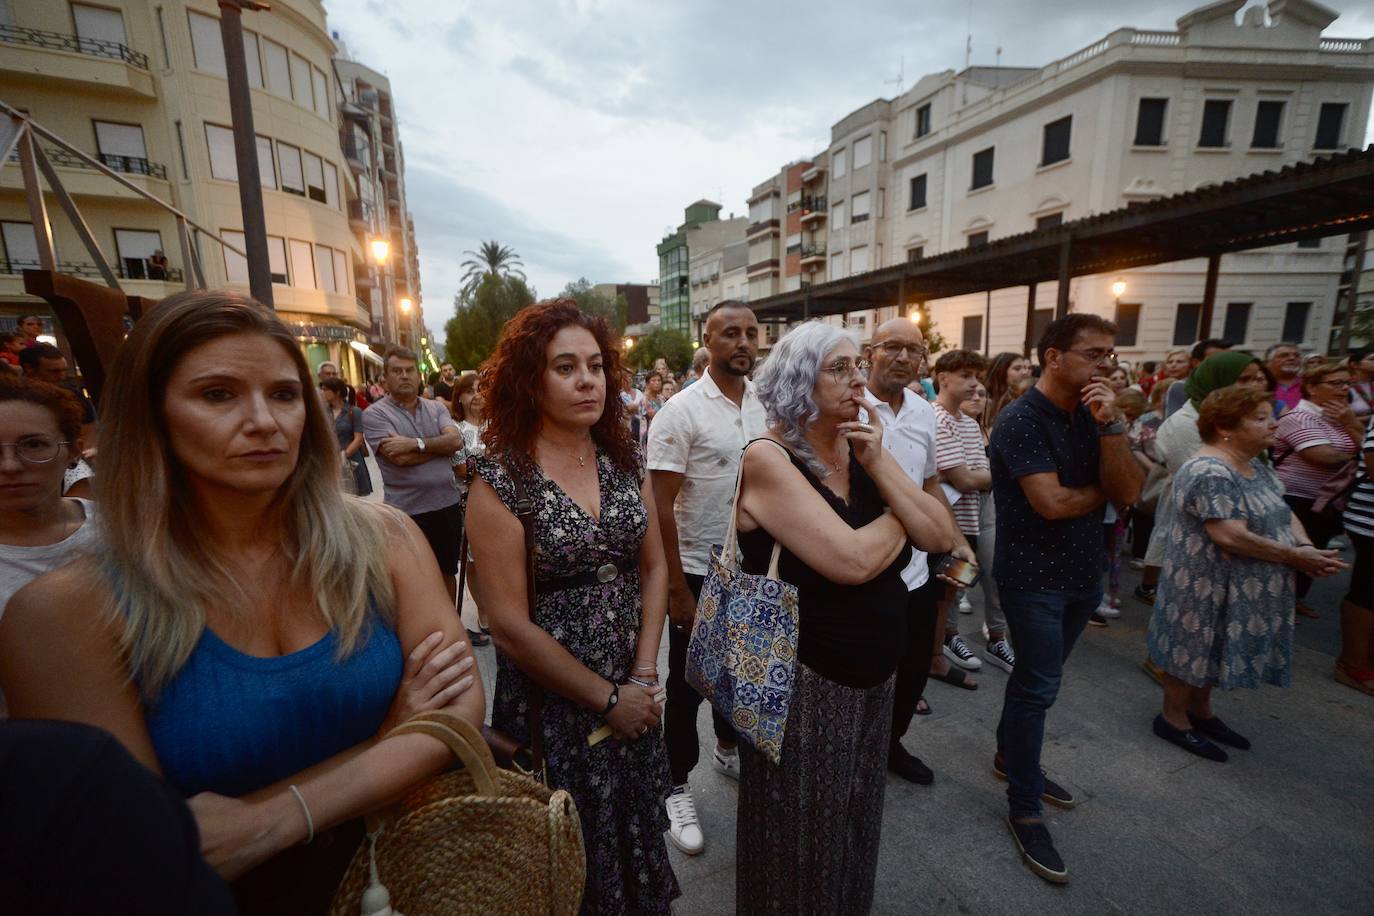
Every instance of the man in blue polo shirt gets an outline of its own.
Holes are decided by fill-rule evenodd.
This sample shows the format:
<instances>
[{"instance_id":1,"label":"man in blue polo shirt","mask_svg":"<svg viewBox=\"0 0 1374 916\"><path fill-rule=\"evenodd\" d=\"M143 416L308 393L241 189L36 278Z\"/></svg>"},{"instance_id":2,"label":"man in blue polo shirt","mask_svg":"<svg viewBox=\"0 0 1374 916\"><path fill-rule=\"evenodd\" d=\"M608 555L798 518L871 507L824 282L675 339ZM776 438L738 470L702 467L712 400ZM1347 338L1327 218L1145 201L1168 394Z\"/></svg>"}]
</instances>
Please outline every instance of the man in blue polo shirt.
<instances>
[{"instance_id":1,"label":"man in blue polo shirt","mask_svg":"<svg viewBox=\"0 0 1374 916\"><path fill-rule=\"evenodd\" d=\"M990 451L997 524L994 571L1017 659L1006 689L993 773L1008 780L1009 825L1024 861L1040 876L1057 884L1068 881L1068 873L1041 818L1041 798L1066 809L1076 803L1070 792L1044 776L1040 763L1046 713L1057 697L1065 660L1100 601L1105 552L1102 530L1105 504L1130 505L1138 499L1144 472L1132 456L1107 378L1115 364L1115 325L1094 314L1073 314L1051 322L1036 347L1042 371L1036 385L1002 411L991 434Z\"/></svg>"}]
</instances>

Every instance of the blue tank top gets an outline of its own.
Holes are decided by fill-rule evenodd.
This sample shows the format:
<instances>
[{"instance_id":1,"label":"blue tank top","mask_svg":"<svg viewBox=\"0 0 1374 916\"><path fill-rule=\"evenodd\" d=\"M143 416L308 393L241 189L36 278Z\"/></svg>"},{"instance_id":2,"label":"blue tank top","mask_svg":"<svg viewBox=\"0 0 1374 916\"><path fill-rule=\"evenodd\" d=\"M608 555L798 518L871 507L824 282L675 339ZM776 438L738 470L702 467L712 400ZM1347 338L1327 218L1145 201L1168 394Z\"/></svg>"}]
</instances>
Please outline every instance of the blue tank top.
<instances>
[{"instance_id":1,"label":"blue tank top","mask_svg":"<svg viewBox=\"0 0 1374 916\"><path fill-rule=\"evenodd\" d=\"M186 798L205 790L237 798L307 768L372 737L381 726L402 677L402 651L395 632L374 614L366 634L353 654L342 660L335 659L337 641L332 630L311 646L288 655L266 658L249 656L226 644L207 627L187 662L146 712L145 720L164 775Z\"/></svg>"}]
</instances>

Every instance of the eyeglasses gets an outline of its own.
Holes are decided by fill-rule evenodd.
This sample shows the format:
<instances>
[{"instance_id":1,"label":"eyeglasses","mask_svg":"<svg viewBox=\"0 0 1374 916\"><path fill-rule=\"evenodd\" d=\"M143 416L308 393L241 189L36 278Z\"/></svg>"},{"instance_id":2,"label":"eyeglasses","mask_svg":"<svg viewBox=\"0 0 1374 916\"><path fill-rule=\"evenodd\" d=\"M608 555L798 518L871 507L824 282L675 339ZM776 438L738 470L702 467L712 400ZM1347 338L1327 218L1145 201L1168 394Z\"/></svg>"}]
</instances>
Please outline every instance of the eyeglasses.
<instances>
[{"instance_id":1,"label":"eyeglasses","mask_svg":"<svg viewBox=\"0 0 1374 916\"><path fill-rule=\"evenodd\" d=\"M1105 362L1114 367L1118 365L1118 356L1113 350L1097 349L1084 350L1071 348L1066 351L1077 354L1095 365L1099 365Z\"/></svg>"},{"instance_id":2,"label":"eyeglasses","mask_svg":"<svg viewBox=\"0 0 1374 916\"><path fill-rule=\"evenodd\" d=\"M897 359L904 352L908 353L912 359L918 361L928 355L929 351L925 346L914 344L904 344L894 341L887 341L878 346L888 358Z\"/></svg>"},{"instance_id":3,"label":"eyeglasses","mask_svg":"<svg viewBox=\"0 0 1374 916\"><path fill-rule=\"evenodd\" d=\"M70 444L66 441L57 441L41 436L26 436L12 443L0 443L0 455L3 455L5 449L12 449L16 457L24 463L32 465L46 464L54 460L58 454L61 446Z\"/></svg>"},{"instance_id":4,"label":"eyeglasses","mask_svg":"<svg viewBox=\"0 0 1374 916\"><path fill-rule=\"evenodd\" d=\"M838 360L831 365L822 367L822 371L827 372L838 382L847 381L857 371L862 376L872 366L869 360L861 359L856 361L845 358Z\"/></svg>"},{"instance_id":5,"label":"eyeglasses","mask_svg":"<svg viewBox=\"0 0 1374 916\"><path fill-rule=\"evenodd\" d=\"M1325 379L1315 384L1326 385L1338 388L1349 388L1351 384L1350 379Z\"/></svg>"}]
</instances>

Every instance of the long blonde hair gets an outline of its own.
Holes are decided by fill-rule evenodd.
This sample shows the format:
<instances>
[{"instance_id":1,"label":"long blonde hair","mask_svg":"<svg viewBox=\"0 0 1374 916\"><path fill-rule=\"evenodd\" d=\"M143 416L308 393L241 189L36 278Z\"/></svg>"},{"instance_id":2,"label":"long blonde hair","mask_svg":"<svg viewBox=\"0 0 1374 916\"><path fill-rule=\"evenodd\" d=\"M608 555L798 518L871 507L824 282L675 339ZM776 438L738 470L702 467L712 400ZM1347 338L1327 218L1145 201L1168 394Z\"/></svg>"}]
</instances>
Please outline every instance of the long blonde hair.
<instances>
[{"instance_id":1,"label":"long blonde hair","mask_svg":"<svg viewBox=\"0 0 1374 916\"><path fill-rule=\"evenodd\" d=\"M113 363L105 389L99 438L100 471L95 485L105 541L101 558L113 599L108 610L121 622L132 673L146 696L153 700L186 662L204 631L207 607L244 607L247 597L193 516L194 501L171 446L162 407L168 379L184 355L194 348L232 334L260 334L281 346L295 365L302 388L306 416L297 465L276 496L274 508L281 510L283 536L280 548L289 566L291 592L312 595L338 643L340 658L348 655L365 639L372 605L388 621L392 620L394 598L386 556L384 509L343 494L339 453L334 432L314 391L310 370L293 336L274 314L250 298L230 291L189 291L166 298L136 323Z\"/></svg>"}]
</instances>

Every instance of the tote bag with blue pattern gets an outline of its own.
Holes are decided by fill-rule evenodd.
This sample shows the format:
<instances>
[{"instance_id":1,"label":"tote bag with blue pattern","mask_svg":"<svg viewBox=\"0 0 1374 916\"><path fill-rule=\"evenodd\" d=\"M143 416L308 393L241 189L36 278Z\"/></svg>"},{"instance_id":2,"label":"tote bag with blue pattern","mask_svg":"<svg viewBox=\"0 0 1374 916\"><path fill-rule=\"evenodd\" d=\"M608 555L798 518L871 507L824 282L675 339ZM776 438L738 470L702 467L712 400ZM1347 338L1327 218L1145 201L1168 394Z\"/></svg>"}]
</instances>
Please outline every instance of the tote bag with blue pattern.
<instances>
[{"instance_id":1,"label":"tote bag with blue pattern","mask_svg":"<svg viewBox=\"0 0 1374 916\"><path fill-rule=\"evenodd\" d=\"M730 522L723 547L713 554L704 580L686 659L685 679L731 723L737 734L776 765L780 760L788 712L795 679L799 626L797 588L777 577L781 545L775 542L766 575L747 574L740 569L736 526L742 469L741 459Z\"/></svg>"}]
</instances>

